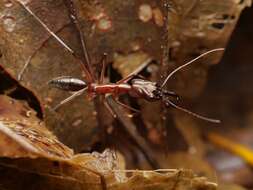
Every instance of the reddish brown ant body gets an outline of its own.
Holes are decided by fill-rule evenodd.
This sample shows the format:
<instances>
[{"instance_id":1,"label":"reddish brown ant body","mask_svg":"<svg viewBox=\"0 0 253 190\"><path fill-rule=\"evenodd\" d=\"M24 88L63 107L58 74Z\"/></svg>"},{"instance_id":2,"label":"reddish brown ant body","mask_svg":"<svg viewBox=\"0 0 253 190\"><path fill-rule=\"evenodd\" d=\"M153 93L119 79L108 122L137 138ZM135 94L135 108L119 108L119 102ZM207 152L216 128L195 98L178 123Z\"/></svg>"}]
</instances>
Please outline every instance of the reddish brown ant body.
<instances>
[{"instance_id":1,"label":"reddish brown ant body","mask_svg":"<svg viewBox=\"0 0 253 190\"><path fill-rule=\"evenodd\" d=\"M56 110L60 106L73 99L86 91L89 96L93 97L97 95L112 95L115 101L122 106L131 110L138 111L124 104L123 104L116 99L119 95L126 94L132 97L136 98L140 98L144 99L148 101L161 101L167 106L171 106L194 116L200 119L211 122L215 123L219 123L221 121L214 119L208 118L189 111L173 103L172 99L178 100L179 96L175 92L166 90L165 91L164 87L167 81L178 71L189 65L195 61L208 54L219 51L224 51L224 48L214 49L203 54L199 56L193 60L179 67L169 74L161 85L159 85L155 82L150 81L138 78L134 78L140 70L140 68L135 71L125 78L115 83L109 84L104 84L105 62L106 64L106 53L102 61L103 65L100 77L97 83L92 71L89 55L87 50L84 36L81 31L79 21L77 18L76 11L72 0L65 0L69 13L69 17L72 22L77 30L82 47L84 58L84 60L78 57L74 51L68 46L38 18L25 4L18 1L38 22L42 24L45 29L62 45L64 46L66 50L72 54L81 65L83 70L85 73L85 81L75 78L67 76L63 76L55 78L48 82L50 86L64 90L71 91L75 93L68 98L60 102L55 108ZM116 116L104 98L104 103L114 117ZM19 77L20 78L28 64L27 62L25 66L22 70L22 72Z\"/></svg>"},{"instance_id":2,"label":"reddish brown ant body","mask_svg":"<svg viewBox=\"0 0 253 190\"><path fill-rule=\"evenodd\" d=\"M92 83L88 84L81 80L76 78L70 77L62 77L56 78L48 82L53 87L69 91L78 91L72 95L72 96L58 104L55 109L56 109L63 104L69 101L78 95L86 91L93 97L97 95L104 95L111 94L119 104L129 109L136 111L136 110L121 103L116 100L117 97L122 94L127 94L132 97L146 100L151 102L154 101L162 101L167 106L171 106L194 116L200 119L211 122L216 123L221 122L218 120L205 117L189 111L183 108L178 106L172 102L169 98L172 98L178 100L179 96L175 92L162 89L170 77L179 70L187 66L192 63L196 60L212 52L219 51L224 51L223 47L218 49L214 49L203 54L191 61L179 67L169 74L160 87L156 82L154 82L137 78L135 79L131 79L137 74L132 74L116 83L110 84L104 84L102 79L99 83ZM106 107L110 110L114 117L116 116L112 111L106 102L105 103ZM127 82L130 81L130 83Z\"/></svg>"}]
</instances>

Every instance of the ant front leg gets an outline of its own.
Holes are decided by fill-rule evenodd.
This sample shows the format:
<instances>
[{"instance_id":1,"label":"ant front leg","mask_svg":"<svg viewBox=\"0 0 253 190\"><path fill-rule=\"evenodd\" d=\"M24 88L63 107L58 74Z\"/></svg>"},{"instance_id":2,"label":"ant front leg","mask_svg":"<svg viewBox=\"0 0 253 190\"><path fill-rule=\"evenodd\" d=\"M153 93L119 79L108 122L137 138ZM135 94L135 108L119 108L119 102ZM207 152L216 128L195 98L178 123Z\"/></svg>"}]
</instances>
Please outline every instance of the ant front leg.
<instances>
[{"instance_id":1,"label":"ant front leg","mask_svg":"<svg viewBox=\"0 0 253 190\"><path fill-rule=\"evenodd\" d=\"M138 76L141 78L145 78L144 77L139 75L138 73L146 67L147 67L147 65L151 63L152 59L150 58L149 58L146 60L136 69L126 77L122 79L115 83L117 84L121 84L126 83L133 78L133 77ZM114 101L121 106L128 110L132 110L131 111L139 113L140 111L125 104L121 102L115 97L114 96Z\"/></svg>"},{"instance_id":2,"label":"ant front leg","mask_svg":"<svg viewBox=\"0 0 253 190\"><path fill-rule=\"evenodd\" d=\"M121 102L115 97L113 98L115 102L124 108L128 110L130 110L137 113L140 113L140 110L138 110L127 105Z\"/></svg>"},{"instance_id":3,"label":"ant front leg","mask_svg":"<svg viewBox=\"0 0 253 190\"><path fill-rule=\"evenodd\" d=\"M112 96L110 95L107 95L103 96L103 97L102 101L105 106L108 110L110 114L111 114L113 118L117 118L117 115L112 109L108 102L108 100L106 96Z\"/></svg>"},{"instance_id":4,"label":"ant front leg","mask_svg":"<svg viewBox=\"0 0 253 190\"><path fill-rule=\"evenodd\" d=\"M115 102L116 103L125 109L130 110L137 113L140 113L140 111L127 105L123 103L118 100L117 99L116 97L112 97L112 98ZM109 104L108 102L108 98L106 96L104 99L103 97L103 102L106 107L109 111L113 118L117 118L117 113L114 111L113 110ZM112 96L110 95L105 95L108 96Z\"/></svg>"},{"instance_id":5,"label":"ant front leg","mask_svg":"<svg viewBox=\"0 0 253 190\"><path fill-rule=\"evenodd\" d=\"M152 58L149 58L143 62L139 67L134 70L134 71L124 78L118 81L116 84L126 83L134 77L137 76L140 71L141 71L146 67L152 62Z\"/></svg>"}]
</instances>

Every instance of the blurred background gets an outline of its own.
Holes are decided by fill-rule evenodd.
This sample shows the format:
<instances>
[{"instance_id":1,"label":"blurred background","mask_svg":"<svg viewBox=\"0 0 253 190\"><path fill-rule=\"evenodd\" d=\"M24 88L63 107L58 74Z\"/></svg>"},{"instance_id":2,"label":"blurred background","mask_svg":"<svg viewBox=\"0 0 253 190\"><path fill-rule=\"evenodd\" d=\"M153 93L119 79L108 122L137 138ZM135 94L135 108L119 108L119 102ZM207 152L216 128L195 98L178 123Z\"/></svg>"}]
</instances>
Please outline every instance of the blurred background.
<instances>
[{"instance_id":1,"label":"blurred background","mask_svg":"<svg viewBox=\"0 0 253 190\"><path fill-rule=\"evenodd\" d=\"M253 80L252 74L253 72L252 61L251 57L253 48L253 28L251 21L253 14L253 7L244 10L228 43L226 51L220 63L210 69L207 85L203 93L198 101L203 102L209 102L209 109L216 113L222 121L221 125L211 129L212 131L216 131L227 137L234 142L241 143L253 150L253 103L252 98L253 90L252 86ZM251 164L246 164L244 160L233 154L226 151L222 150L217 147L208 153L208 159L215 168L220 179L228 182L232 182L244 185L252 189L253 182L252 161ZM201 110L205 109L199 106L200 111Z\"/></svg>"}]
</instances>

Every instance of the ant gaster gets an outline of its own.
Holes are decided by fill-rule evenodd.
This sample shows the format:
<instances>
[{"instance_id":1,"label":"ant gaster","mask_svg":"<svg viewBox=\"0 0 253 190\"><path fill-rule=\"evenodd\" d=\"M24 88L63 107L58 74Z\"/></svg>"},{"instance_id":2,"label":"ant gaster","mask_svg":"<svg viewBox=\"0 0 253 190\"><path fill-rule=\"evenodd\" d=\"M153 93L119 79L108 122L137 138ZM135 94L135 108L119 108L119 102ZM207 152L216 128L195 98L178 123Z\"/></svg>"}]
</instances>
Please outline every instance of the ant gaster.
<instances>
[{"instance_id":1,"label":"ant gaster","mask_svg":"<svg viewBox=\"0 0 253 190\"><path fill-rule=\"evenodd\" d=\"M72 54L81 65L83 70L85 74L85 81L75 78L68 76L63 76L55 78L49 81L48 84L53 87L63 90L70 91L74 91L73 95L62 101L53 109L59 108L59 107L85 92L87 92L89 96L93 98L97 95L112 95L117 103L122 106L126 108L135 111L139 111L126 105L118 101L117 97L122 94L127 94L132 97L137 98L141 98L151 102L152 101L162 101L165 106L171 106L205 121L216 123L220 123L220 120L213 119L202 116L192 112L179 106L174 103L171 99L179 100L179 96L175 92L164 89L164 87L168 80L178 71L191 64L202 57L208 54L219 51L224 51L224 48L220 48L214 49L202 54L196 58L181 66L177 68L169 74L163 82L162 85L158 85L158 83L138 78L133 78L138 75L138 73L141 69L139 68L126 77L115 83L107 84L104 83L104 78L106 59L106 55L105 53L102 62L102 69L100 79L96 82L95 78L93 74L89 56L86 45L84 36L81 31L79 21L77 18L76 11L72 0L65 0L69 13L70 19L75 26L78 32L81 43L84 56L85 60L80 59L72 49L65 43L53 32L49 29L43 21L39 18L23 3L19 1L18 2L32 15L60 44L64 46L66 50ZM116 115L110 107L104 97L103 101L105 105L113 116L116 117ZM19 79L21 79L23 73L28 64L27 62L19 75Z\"/></svg>"}]
</instances>

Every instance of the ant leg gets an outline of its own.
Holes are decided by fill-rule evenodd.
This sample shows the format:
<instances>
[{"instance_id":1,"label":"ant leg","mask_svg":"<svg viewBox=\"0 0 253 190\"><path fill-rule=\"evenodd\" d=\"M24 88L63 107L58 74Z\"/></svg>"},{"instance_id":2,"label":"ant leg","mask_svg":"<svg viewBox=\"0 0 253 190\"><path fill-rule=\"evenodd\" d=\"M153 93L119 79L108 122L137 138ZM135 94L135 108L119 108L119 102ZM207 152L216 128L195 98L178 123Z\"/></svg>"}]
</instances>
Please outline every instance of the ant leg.
<instances>
[{"instance_id":1,"label":"ant leg","mask_svg":"<svg viewBox=\"0 0 253 190\"><path fill-rule=\"evenodd\" d=\"M76 52L71 49L65 42L50 29L35 13L23 2L19 1L17 1L25 10L37 20L50 35L56 39L58 43L62 45L67 51L73 55L73 56L81 66L83 70L84 71L86 76L85 76L88 82L93 82L94 80L94 78L91 72L90 71L90 64L86 65L86 63L81 59L79 57L76 53ZM73 19L70 15L70 20L73 21L75 21L76 17L74 18ZM69 11L71 12L73 11L73 7L70 7L71 10ZM71 4L72 6L72 2L71 0ZM81 43L84 44L85 42ZM73 16L75 16L74 14Z\"/></svg>"},{"instance_id":2,"label":"ant leg","mask_svg":"<svg viewBox=\"0 0 253 190\"><path fill-rule=\"evenodd\" d=\"M151 58L149 58L145 61L136 69L126 77L120 80L115 84L118 84L125 83L132 79L134 76L138 75L138 73L142 70L154 59Z\"/></svg>"},{"instance_id":3,"label":"ant leg","mask_svg":"<svg viewBox=\"0 0 253 190\"><path fill-rule=\"evenodd\" d=\"M65 104L71 101L78 96L79 96L84 93L87 89L87 87L74 93L70 96L67 98L63 100L52 109L55 111L60 107Z\"/></svg>"},{"instance_id":4,"label":"ant leg","mask_svg":"<svg viewBox=\"0 0 253 190\"><path fill-rule=\"evenodd\" d=\"M103 54L102 63L102 68L99 81L99 84L103 84L104 82L104 77L105 73L106 63L107 54L105 53Z\"/></svg>"},{"instance_id":5,"label":"ant leg","mask_svg":"<svg viewBox=\"0 0 253 190\"><path fill-rule=\"evenodd\" d=\"M29 56L24 65L19 73L17 77L18 81L21 81L24 73L27 68L29 65L32 59L43 46L50 40L52 36L50 35L51 36L47 36L49 37L45 39L37 49L36 47L36 50ZM59 33L61 31L70 24L68 23L65 25L64 25L55 32L55 34Z\"/></svg>"},{"instance_id":6,"label":"ant leg","mask_svg":"<svg viewBox=\"0 0 253 190\"><path fill-rule=\"evenodd\" d=\"M127 105L121 102L115 98L114 97L114 101L118 104L126 109L130 110L134 112L140 113L140 110L138 110Z\"/></svg>"},{"instance_id":7,"label":"ant leg","mask_svg":"<svg viewBox=\"0 0 253 190\"><path fill-rule=\"evenodd\" d=\"M156 168L160 168L160 167L155 158L153 152L143 136L139 135L135 125L130 118L124 116L124 112L123 111L120 107L116 105L112 96L109 96L105 97L105 101L106 101L113 111L113 112L117 114L117 118L124 128L124 132L129 135L130 139L135 147L141 152L151 167Z\"/></svg>"},{"instance_id":8,"label":"ant leg","mask_svg":"<svg viewBox=\"0 0 253 190\"><path fill-rule=\"evenodd\" d=\"M89 74L90 80L92 82L94 82L94 76L91 64L90 56L89 55L87 46L85 36L81 29L81 25L78 18L76 8L74 3L73 0L64 0L64 2L68 10L69 16L69 18L73 24L77 32L78 37L81 43L82 48L82 52L84 56L84 61L82 61L84 66L88 73L86 74Z\"/></svg>"},{"instance_id":9,"label":"ant leg","mask_svg":"<svg viewBox=\"0 0 253 190\"><path fill-rule=\"evenodd\" d=\"M113 118L117 118L117 116L111 108L107 101L104 99L103 98L103 102L105 106L109 111Z\"/></svg>"},{"instance_id":10,"label":"ant leg","mask_svg":"<svg viewBox=\"0 0 253 190\"><path fill-rule=\"evenodd\" d=\"M20 1L17 1L20 5L24 7L24 9L25 9L40 23L51 35L52 36L64 47L71 53L73 54L75 52L67 45L66 44L61 38L59 38L52 30L51 31L48 27L38 16L34 14L32 10L27 6L26 5L26 4Z\"/></svg>"},{"instance_id":11,"label":"ant leg","mask_svg":"<svg viewBox=\"0 0 253 190\"><path fill-rule=\"evenodd\" d=\"M197 118L208 122L215 123L220 123L221 121L219 120L210 118L203 116L200 115L190 111L175 104L171 101L168 99L166 100L164 100L164 101L166 105L167 106L171 105L173 107L188 114L193 116Z\"/></svg>"}]
</instances>

